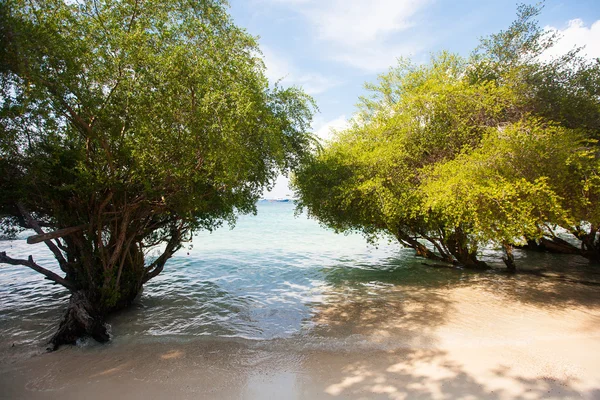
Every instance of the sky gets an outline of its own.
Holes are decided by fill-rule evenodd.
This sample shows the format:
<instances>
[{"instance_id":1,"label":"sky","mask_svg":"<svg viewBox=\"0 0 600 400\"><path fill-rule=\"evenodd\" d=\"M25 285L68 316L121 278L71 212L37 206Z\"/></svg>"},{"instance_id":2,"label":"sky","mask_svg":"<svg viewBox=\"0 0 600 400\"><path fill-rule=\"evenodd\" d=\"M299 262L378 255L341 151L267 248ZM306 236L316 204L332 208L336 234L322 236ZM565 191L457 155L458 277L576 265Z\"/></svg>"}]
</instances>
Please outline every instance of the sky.
<instances>
[{"instance_id":1,"label":"sky","mask_svg":"<svg viewBox=\"0 0 600 400\"><path fill-rule=\"evenodd\" d=\"M352 117L359 96L365 93L363 86L365 82L374 82L379 74L388 70L399 57L408 57L418 64L427 62L431 54L445 50L466 56L476 47L480 38L507 28L515 18L517 5L516 0L230 0L230 12L236 24L258 38L267 69L266 73L271 82L279 81L284 86L300 86L316 100L319 110L313 121L313 131L325 141L331 134L331 129L343 129L347 120ZM600 57L600 0L547 0L539 20L541 26L558 31L562 38L552 51L554 55L566 52L576 46L585 46L583 51L590 58ZM287 178L280 176L273 190L264 192L264 198L292 197Z\"/></svg>"}]
</instances>

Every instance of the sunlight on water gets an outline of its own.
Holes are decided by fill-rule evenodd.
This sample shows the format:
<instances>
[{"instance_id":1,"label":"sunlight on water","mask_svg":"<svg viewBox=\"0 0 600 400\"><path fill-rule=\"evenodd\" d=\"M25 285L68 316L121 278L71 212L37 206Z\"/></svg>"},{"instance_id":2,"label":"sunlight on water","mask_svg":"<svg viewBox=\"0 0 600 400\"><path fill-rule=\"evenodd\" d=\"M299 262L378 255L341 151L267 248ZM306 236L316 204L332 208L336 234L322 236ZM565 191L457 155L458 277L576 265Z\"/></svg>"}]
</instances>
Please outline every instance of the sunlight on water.
<instances>
[{"instance_id":1,"label":"sunlight on water","mask_svg":"<svg viewBox=\"0 0 600 400\"><path fill-rule=\"evenodd\" d=\"M376 247L370 245L359 235L337 235L303 216L295 217L292 203L259 202L257 216L241 216L234 230L224 228L212 233L202 232L195 236L191 248L184 248L168 263L163 273L148 284L139 302L132 308L112 317L110 321L115 340L128 341L179 339L204 336L260 340L304 338L307 343L314 338L342 338L344 342L365 334L369 326L384 329L389 315L406 315L405 319L431 317L449 311L440 289L461 285L480 286L491 292L535 298L534 287L546 296L553 294L551 289L539 287L539 277L508 278L494 273L476 274L466 271L425 267L422 259L415 258L411 250L399 248L397 244L382 242ZM0 270L0 334L3 343L40 344L52 334L69 295L25 267L2 266ZM572 258L520 254L521 266L545 267L550 266L564 270L591 270L584 261ZM0 242L0 249L15 257L25 257L31 253L42 266L53 267L52 257L43 245L30 246L23 240ZM597 289L583 287L576 290L588 290L559 301L583 302L593 294L597 297ZM499 262L497 251L486 252L486 261ZM419 307L428 304L425 314L419 314Z\"/></svg>"}]
</instances>

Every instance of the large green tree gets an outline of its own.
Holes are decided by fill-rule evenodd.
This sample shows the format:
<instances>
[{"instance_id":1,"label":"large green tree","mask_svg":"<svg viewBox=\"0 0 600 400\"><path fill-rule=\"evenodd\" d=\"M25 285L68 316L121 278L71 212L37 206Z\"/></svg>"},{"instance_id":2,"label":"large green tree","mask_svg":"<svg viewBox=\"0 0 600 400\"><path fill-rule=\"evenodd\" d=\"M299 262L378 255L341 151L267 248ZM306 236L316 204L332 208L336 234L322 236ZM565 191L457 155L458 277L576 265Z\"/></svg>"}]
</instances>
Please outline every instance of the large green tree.
<instances>
[{"instance_id":1,"label":"large green tree","mask_svg":"<svg viewBox=\"0 0 600 400\"><path fill-rule=\"evenodd\" d=\"M600 132L600 62L585 60L576 49L558 58L547 60L543 54L558 40L555 35L540 28L536 20L541 7L519 6L517 19L507 30L483 39L480 46L467 58L445 53L433 56L428 64L415 65L406 60L379 77L377 84L366 84L371 95L362 98L350 128L338 133L332 142L305 159L293 180L300 205L325 224L339 231L357 231L369 236L390 235L422 256L475 268L487 267L477 258L480 247L495 243L506 251L505 261L510 270L515 270L511 247L526 244L582 255L594 260L600 260L598 208L598 196L600 188L597 139ZM581 243L576 246L558 236L560 230Z\"/></svg>"},{"instance_id":2,"label":"large green tree","mask_svg":"<svg viewBox=\"0 0 600 400\"><path fill-rule=\"evenodd\" d=\"M0 218L6 232L32 228L37 234L31 241L44 241L57 260L60 272L38 265L32 257L18 260L0 252L0 262L29 267L74 293L52 344L73 343L79 336L88 335L105 342L108 338L104 324L106 314L130 305L146 282L161 273L167 260L199 229L213 230L225 222L234 222L237 213L255 212L255 204L265 187L272 185L277 174L293 169L311 146L310 125L314 109L313 101L299 89L269 88L256 39L234 25L222 0L99 0L80 2L57 0L8 0L1 2L0 119Z\"/></svg>"}]
</instances>

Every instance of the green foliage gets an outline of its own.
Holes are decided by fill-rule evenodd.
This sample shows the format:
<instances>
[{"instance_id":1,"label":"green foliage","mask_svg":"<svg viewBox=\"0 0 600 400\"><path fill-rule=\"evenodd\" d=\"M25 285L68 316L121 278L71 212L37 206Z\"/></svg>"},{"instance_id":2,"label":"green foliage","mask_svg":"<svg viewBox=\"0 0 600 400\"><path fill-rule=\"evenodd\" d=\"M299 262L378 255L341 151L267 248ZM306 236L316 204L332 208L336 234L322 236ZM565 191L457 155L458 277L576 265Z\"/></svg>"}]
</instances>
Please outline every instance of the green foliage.
<instances>
[{"instance_id":1,"label":"green foliage","mask_svg":"<svg viewBox=\"0 0 600 400\"><path fill-rule=\"evenodd\" d=\"M433 211L447 226L467 225L480 242L518 243L524 239L537 239L544 235L547 223L565 227L573 226L582 221L598 222L598 205L590 198L596 198L598 187L598 161L590 148L586 147L583 137L575 132L556 125L543 125L540 120L533 119L507 126L500 130L492 130L482 141L481 145L474 151L460 155L452 161L434 166L421 187L425 199L423 206L425 211Z\"/></svg>"},{"instance_id":2,"label":"green foliage","mask_svg":"<svg viewBox=\"0 0 600 400\"><path fill-rule=\"evenodd\" d=\"M334 141L305 161L293 180L301 209L306 207L314 217L339 231L359 231L370 237L383 233L396 237L399 241L424 253L417 239L428 241L438 253L424 255L472 266L480 266L475 255L478 248L491 242L504 245L517 244L553 233L556 225L579 236L582 226L600 227L598 216L598 162L596 142L600 112L600 61L590 62L580 57L577 49L559 58L543 62L543 52L552 46L557 37L543 31L535 20L541 7L520 6L517 20L507 30L482 40L480 47L467 59L446 52L432 57L427 65L413 65L407 59L366 87L372 94L361 99L352 127L338 134Z\"/></svg>"},{"instance_id":3,"label":"green foliage","mask_svg":"<svg viewBox=\"0 0 600 400\"><path fill-rule=\"evenodd\" d=\"M215 229L225 221L234 222L237 213L255 212L255 204L265 187L272 185L277 175L294 168L311 146L310 125L315 106L312 99L297 88L269 87L256 39L234 25L226 11L226 3L220 0L182 1L120 1L108 0L85 2L7 0L1 3L0 118L0 217L5 225L29 227L17 206L21 204L39 221L52 230L85 224L82 245L65 238L62 247L69 260L66 274L86 287L98 286L99 279L117 284L128 264L139 262L138 256L156 244L167 243L167 259L195 229ZM82 262L89 269L101 264L99 271L83 273Z\"/></svg>"}]
</instances>

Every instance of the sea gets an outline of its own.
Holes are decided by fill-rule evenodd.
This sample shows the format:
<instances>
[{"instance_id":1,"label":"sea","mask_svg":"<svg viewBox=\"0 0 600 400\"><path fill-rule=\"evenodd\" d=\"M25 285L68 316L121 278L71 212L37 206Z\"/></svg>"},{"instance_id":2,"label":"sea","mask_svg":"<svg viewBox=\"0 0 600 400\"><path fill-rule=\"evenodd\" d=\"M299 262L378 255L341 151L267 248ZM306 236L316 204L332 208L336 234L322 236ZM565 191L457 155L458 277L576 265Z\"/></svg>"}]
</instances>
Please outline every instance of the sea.
<instances>
[{"instance_id":1,"label":"sea","mask_svg":"<svg viewBox=\"0 0 600 400\"><path fill-rule=\"evenodd\" d=\"M257 205L257 215L241 215L234 227L224 227L212 232L200 232L167 263L163 273L148 283L139 299L132 307L109 318L113 341L118 343L211 340L247 341L275 346L285 343L310 348L346 348L350 346L403 346L402 339L395 336L392 341L364 339L368 327L382 327L390 315L398 316L417 305L424 306L423 318L429 318L437 312L451 312L451 308L439 308L449 287L476 286L490 292L490 299L500 293L523 302L556 304L558 308L565 304L585 304L587 298L598 302L600 287L584 283L600 279L597 266L577 257L534 253L516 252L517 262L521 268L533 271L545 270L558 283L548 286L548 279L532 274L512 276L502 273L501 253L493 247L484 249L483 259L499 269L481 273L457 268L446 268L415 256L413 251L385 238L370 244L360 234L338 234L324 227L305 213L297 213L293 202L261 200ZM68 300L69 293L26 267L0 264L0 358L7 357L15 346L30 354L42 352L55 329ZM27 245L25 232L18 240L0 240L0 250L16 258L31 256L40 264L59 272L51 254L43 244ZM79 347L98 346L91 340L82 340ZM482 320L480 316L473 316L473 325Z\"/></svg>"}]
</instances>

